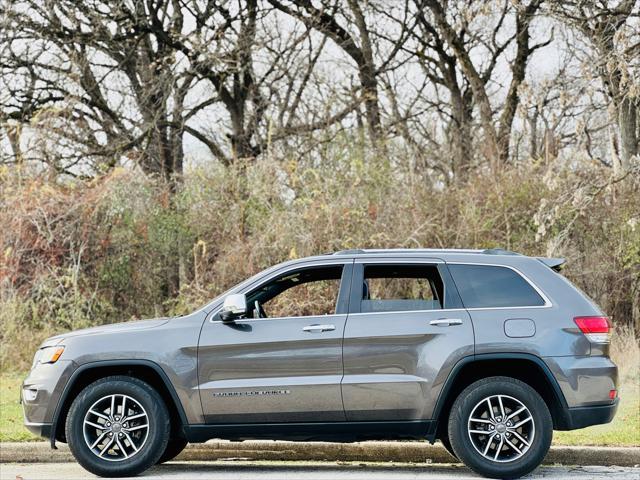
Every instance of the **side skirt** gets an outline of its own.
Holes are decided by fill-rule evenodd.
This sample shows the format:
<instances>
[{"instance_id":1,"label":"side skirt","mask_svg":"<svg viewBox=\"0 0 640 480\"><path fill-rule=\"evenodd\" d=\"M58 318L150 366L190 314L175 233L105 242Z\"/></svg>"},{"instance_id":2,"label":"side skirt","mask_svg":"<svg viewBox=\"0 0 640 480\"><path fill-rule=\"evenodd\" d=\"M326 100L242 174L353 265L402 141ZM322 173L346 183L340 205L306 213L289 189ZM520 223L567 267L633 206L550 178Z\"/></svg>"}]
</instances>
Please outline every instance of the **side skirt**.
<instances>
[{"instance_id":1,"label":"side skirt","mask_svg":"<svg viewBox=\"0 0 640 480\"><path fill-rule=\"evenodd\" d=\"M261 439L297 441L315 441L352 442L364 440L391 440L404 439L429 440L432 444L435 440L436 422L431 420L418 420L412 421L354 422L319 422L297 423L209 424L188 425L184 428L188 442L199 443L212 439L242 440Z\"/></svg>"}]
</instances>

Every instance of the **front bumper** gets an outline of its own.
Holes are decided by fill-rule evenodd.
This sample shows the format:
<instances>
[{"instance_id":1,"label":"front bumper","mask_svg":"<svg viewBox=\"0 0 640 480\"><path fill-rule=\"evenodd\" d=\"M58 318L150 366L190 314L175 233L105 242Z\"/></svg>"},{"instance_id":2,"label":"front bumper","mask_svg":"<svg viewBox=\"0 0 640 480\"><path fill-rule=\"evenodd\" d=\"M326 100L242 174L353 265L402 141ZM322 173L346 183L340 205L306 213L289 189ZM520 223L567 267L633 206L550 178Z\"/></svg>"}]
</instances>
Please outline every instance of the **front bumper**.
<instances>
[{"instance_id":1,"label":"front bumper","mask_svg":"<svg viewBox=\"0 0 640 480\"><path fill-rule=\"evenodd\" d=\"M64 388L76 366L75 362L60 360L53 364L38 364L31 370L22 385L20 396L23 411L25 427L34 434L44 437L50 436L54 412Z\"/></svg>"},{"instance_id":2,"label":"front bumper","mask_svg":"<svg viewBox=\"0 0 640 480\"><path fill-rule=\"evenodd\" d=\"M51 434L52 423L30 423L25 420L24 424L27 429L33 434L37 436L43 437L48 439Z\"/></svg>"},{"instance_id":3,"label":"front bumper","mask_svg":"<svg viewBox=\"0 0 640 480\"><path fill-rule=\"evenodd\" d=\"M567 408L566 413L567 430L571 430L584 428L593 425L609 423L615 416L619 403L619 398L616 398L613 404L582 407Z\"/></svg>"}]
</instances>

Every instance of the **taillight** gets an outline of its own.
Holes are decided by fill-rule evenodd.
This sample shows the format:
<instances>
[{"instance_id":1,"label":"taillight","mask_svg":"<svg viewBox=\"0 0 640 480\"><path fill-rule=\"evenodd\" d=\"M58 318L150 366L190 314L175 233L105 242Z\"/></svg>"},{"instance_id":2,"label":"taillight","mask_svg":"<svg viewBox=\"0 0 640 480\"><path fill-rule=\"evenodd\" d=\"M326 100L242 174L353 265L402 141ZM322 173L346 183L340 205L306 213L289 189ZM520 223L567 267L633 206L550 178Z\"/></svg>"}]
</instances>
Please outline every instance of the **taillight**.
<instances>
[{"instance_id":1,"label":"taillight","mask_svg":"<svg viewBox=\"0 0 640 480\"><path fill-rule=\"evenodd\" d=\"M607 317L599 316L586 316L584 317L575 317L574 321L585 336L593 343L598 343L605 344L610 342L610 324Z\"/></svg>"}]
</instances>

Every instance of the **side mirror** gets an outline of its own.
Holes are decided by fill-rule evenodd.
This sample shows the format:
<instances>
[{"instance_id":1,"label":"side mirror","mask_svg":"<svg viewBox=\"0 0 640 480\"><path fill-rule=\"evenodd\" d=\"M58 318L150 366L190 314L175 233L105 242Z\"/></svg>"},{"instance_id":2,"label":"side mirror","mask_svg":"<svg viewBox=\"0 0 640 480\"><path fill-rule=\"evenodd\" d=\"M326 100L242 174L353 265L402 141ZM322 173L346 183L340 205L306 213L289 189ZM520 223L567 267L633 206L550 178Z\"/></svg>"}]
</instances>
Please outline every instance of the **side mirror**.
<instances>
[{"instance_id":1,"label":"side mirror","mask_svg":"<svg viewBox=\"0 0 640 480\"><path fill-rule=\"evenodd\" d=\"M224 300L222 308L220 312L220 316L223 322L230 322L247 314L246 296L243 294L232 294L227 296Z\"/></svg>"}]
</instances>

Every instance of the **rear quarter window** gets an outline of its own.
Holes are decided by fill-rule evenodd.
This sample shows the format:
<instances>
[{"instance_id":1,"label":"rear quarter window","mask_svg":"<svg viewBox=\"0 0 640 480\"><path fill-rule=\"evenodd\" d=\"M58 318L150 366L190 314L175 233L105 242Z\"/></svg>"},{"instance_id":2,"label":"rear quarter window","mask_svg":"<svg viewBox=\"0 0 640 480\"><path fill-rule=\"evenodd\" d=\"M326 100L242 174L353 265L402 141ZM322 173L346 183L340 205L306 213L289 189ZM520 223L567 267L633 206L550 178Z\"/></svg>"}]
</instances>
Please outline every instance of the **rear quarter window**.
<instances>
[{"instance_id":1,"label":"rear quarter window","mask_svg":"<svg viewBox=\"0 0 640 480\"><path fill-rule=\"evenodd\" d=\"M507 267L482 265L449 264L448 267L461 296L465 308L485 308L508 307L544 306L545 302L538 292L517 272Z\"/></svg>"}]
</instances>

